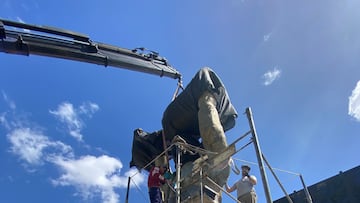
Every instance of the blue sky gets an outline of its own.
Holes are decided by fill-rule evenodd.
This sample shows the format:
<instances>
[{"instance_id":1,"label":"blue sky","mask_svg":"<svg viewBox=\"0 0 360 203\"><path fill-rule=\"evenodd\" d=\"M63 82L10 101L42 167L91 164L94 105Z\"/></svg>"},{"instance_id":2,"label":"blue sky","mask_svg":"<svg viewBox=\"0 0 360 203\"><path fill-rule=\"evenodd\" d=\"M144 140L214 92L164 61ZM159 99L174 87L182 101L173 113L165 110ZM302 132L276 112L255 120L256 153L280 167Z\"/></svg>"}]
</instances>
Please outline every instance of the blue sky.
<instances>
[{"instance_id":1,"label":"blue sky","mask_svg":"<svg viewBox=\"0 0 360 203\"><path fill-rule=\"evenodd\" d=\"M229 144L250 129L244 113L247 106L252 108L261 148L272 167L302 174L306 184L310 185L359 165L360 121L360 2L355 0L335 1L238 0L218 1L214 0L182 1L85 1L5 0L0 2L0 18L33 24L53 26L86 34L93 40L126 48L144 47L157 51L183 74L184 86L188 83L197 71L204 66L210 67L220 76L239 115L236 126L226 133ZM133 130L140 127L149 132L161 129L162 114L169 103L176 88L176 80L126 70L58 59L35 56L27 57L0 53L0 158L3 162L0 171L0 202L125 202L127 178L137 172L129 167ZM134 176L129 202L148 202L145 173ZM276 171L288 193L301 189L301 183L297 175ZM249 146L234 156L237 166L245 162L256 162L254 147ZM268 170L267 174L273 201L284 195ZM253 164L252 173L258 177L259 183L256 187L260 202L266 202L258 167ZM240 177L231 173L229 185ZM226 196L223 202L231 202Z\"/></svg>"}]
</instances>

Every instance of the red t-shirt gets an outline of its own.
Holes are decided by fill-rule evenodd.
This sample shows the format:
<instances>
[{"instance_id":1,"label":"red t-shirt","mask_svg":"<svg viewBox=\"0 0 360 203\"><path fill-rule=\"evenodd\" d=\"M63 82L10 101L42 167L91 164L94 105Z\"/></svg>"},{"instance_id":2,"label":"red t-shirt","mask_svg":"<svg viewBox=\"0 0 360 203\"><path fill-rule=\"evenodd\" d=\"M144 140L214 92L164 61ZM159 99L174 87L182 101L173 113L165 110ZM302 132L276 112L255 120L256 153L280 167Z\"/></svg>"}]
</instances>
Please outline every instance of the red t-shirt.
<instances>
[{"instance_id":1,"label":"red t-shirt","mask_svg":"<svg viewBox=\"0 0 360 203\"><path fill-rule=\"evenodd\" d=\"M160 174L160 168L158 167L154 167L150 170L148 178L148 186L149 188L154 187L158 187L166 182L165 181L165 180L162 174Z\"/></svg>"}]
</instances>

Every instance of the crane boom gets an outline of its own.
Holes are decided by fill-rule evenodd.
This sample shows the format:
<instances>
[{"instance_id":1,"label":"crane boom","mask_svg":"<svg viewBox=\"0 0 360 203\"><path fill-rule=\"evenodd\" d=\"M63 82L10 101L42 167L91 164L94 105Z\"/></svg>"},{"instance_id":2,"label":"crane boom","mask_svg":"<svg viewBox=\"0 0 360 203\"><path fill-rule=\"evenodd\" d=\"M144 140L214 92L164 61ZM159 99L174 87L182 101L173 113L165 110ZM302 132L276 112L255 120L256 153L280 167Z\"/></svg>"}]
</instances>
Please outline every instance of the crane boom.
<instances>
[{"instance_id":1,"label":"crane boom","mask_svg":"<svg viewBox=\"0 0 360 203\"><path fill-rule=\"evenodd\" d=\"M8 20L0 19L0 52L23 55L29 56L31 54L65 59L90 63L100 65L127 69L135 71L173 78L181 80L181 73L171 66L165 58L160 56L157 52L151 51L144 48L136 48L132 50L92 41L88 36L67 30L45 26L32 25Z\"/></svg>"}]
</instances>

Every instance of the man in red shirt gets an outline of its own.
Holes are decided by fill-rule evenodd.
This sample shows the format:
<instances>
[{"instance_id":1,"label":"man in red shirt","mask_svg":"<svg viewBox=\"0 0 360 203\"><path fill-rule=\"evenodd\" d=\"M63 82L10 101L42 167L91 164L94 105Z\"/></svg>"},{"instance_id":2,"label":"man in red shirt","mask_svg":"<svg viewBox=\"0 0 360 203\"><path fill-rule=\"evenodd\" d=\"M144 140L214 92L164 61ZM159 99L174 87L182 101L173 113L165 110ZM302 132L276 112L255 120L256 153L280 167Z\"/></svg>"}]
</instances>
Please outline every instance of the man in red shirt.
<instances>
[{"instance_id":1,"label":"man in red shirt","mask_svg":"<svg viewBox=\"0 0 360 203\"><path fill-rule=\"evenodd\" d=\"M157 166L154 167L153 166L149 172L148 181L149 194L150 200L151 203L162 203L162 194L160 188L160 186L164 184L165 183L165 179L163 175L165 173L166 169L166 167L162 166L159 167Z\"/></svg>"}]
</instances>

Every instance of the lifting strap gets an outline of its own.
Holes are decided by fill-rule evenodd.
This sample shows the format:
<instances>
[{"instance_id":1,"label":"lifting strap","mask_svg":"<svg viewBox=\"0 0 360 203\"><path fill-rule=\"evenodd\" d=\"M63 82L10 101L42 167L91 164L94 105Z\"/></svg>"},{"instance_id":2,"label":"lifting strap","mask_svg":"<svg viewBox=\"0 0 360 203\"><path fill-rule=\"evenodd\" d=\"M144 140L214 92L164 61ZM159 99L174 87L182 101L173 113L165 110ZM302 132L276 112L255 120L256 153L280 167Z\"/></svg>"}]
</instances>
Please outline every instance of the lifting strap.
<instances>
[{"instance_id":1,"label":"lifting strap","mask_svg":"<svg viewBox=\"0 0 360 203\"><path fill-rule=\"evenodd\" d=\"M241 174L240 173L240 170L239 169L232 158L231 157L230 162L231 170L237 175Z\"/></svg>"},{"instance_id":2,"label":"lifting strap","mask_svg":"<svg viewBox=\"0 0 360 203\"><path fill-rule=\"evenodd\" d=\"M184 90L184 88L182 82L182 77L179 77L178 80L177 87L174 93L171 101L174 101L178 95L179 93L179 89ZM163 130L162 129L162 134L163 146L164 152L166 150L167 146L165 139L165 134ZM165 152L165 153L167 168L170 169L169 162L169 157L168 152Z\"/></svg>"},{"instance_id":3,"label":"lifting strap","mask_svg":"<svg viewBox=\"0 0 360 203\"><path fill-rule=\"evenodd\" d=\"M182 82L182 78L180 77L178 80L177 87L173 95L172 101L174 101L177 96L178 96L179 90L180 89L184 90Z\"/></svg>"}]
</instances>

